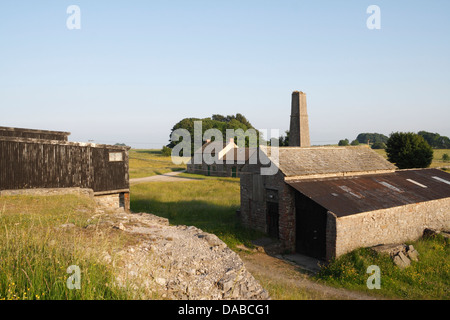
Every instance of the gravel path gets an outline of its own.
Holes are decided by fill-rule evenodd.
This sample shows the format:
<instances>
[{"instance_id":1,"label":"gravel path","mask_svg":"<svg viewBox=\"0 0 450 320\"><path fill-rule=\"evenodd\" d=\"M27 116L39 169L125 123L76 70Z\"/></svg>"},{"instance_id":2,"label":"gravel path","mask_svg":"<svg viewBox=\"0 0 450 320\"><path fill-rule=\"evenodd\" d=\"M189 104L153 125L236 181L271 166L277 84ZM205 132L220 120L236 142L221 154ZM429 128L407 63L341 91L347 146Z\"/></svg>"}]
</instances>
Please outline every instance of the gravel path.
<instances>
[{"instance_id":1,"label":"gravel path","mask_svg":"<svg viewBox=\"0 0 450 320\"><path fill-rule=\"evenodd\" d=\"M179 177L178 175L184 172L186 172L186 170L182 170L184 171L178 171L157 175L147 177L130 179L130 185L149 182L174 182L185 181L200 180L202 179L195 178Z\"/></svg>"},{"instance_id":2,"label":"gravel path","mask_svg":"<svg viewBox=\"0 0 450 320\"><path fill-rule=\"evenodd\" d=\"M309 297L309 299L318 300L377 300L381 298L362 293L348 290L335 288L320 284L310 279L309 276L299 271L299 266L293 263L270 256L264 253L257 253L249 254L241 252L240 256L249 272L257 278L263 278L279 284L297 288L304 291Z\"/></svg>"}]
</instances>

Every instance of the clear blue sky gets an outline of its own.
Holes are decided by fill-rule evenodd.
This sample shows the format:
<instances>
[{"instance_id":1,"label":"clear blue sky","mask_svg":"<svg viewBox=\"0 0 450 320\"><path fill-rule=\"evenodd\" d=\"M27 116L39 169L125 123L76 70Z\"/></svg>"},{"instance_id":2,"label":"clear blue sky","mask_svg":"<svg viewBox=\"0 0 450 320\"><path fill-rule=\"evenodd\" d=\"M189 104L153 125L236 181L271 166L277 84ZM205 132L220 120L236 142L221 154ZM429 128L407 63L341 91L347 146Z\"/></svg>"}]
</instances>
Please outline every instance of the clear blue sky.
<instances>
[{"instance_id":1,"label":"clear blue sky","mask_svg":"<svg viewBox=\"0 0 450 320\"><path fill-rule=\"evenodd\" d=\"M94 140L101 143L125 142L134 147L158 148L167 143L172 126L182 118L243 113L257 129L288 129L289 123L291 91L298 89L307 93L312 144L336 143L341 138L353 139L361 132L428 131L450 136L450 0L415 1L407 0L359 0L337 1L264 0L102 1L66 0L43 1L1 0L0 5L0 126L9 126L68 131L72 132L71 141ZM68 30L66 8L73 3L81 8L81 30ZM381 8L381 30L368 30L366 8L373 3Z\"/></svg>"}]
</instances>

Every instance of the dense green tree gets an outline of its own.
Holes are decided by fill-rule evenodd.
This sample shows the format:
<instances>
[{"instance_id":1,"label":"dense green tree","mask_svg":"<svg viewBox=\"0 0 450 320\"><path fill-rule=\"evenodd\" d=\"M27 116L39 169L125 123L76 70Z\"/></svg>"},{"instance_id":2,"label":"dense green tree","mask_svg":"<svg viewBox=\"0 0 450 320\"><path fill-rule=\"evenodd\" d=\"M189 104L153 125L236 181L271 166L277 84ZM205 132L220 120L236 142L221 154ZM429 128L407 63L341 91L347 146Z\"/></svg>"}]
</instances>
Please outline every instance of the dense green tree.
<instances>
[{"instance_id":1,"label":"dense green tree","mask_svg":"<svg viewBox=\"0 0 450 320\"><path fill-rule=\"evenodd\" d=\"M419 131L418 134L424 138L430 146L434 148L445 149L449 149L450 147L450 140L449 138L445 136L441 136L441 135L437 133L433 133L425 131Z\"/></svg>"},{"instance_id":2,"label":"dense green tree","mask_svg":"<svg viewBox=\"0 0 450 320\"><path fill-rule=\"evenodd\" d=\"M395 164L399 169L418 168L425 168L430 166L433 158L433 151L431 147L422 136L411 132L396 132L391 134L386 144L386 151L389 161Z\"/></svg>"},{"instance_id":3,"label":"dense green tree","mask_svg":"<svg viewBox=\"0 0 450 320\"><path fill-rule=\"evenodd\" d=\"M191 137L191 152L194 152L194 121L202 121L202 138L206 130L211 129L218 129L222 134L222 138L225 143L227 138L226 134L226 130L229 129L237 130L240 129L245 133L248 129L254 129L257 135L257 139L259 142L259 133L251 124L242 114L239 113L235 115L222 116L224 115L215 114L210 118L205 118L201 119L197 118L184 118L174 125L171 131L170 138L173 132L178 129L186 129L190 133ZM175 141L169 140L168 148L172 148L182 141ZM249 146L249 138L245 136L246 146ZM239 135L237 131L236 133L235 140L237 140L243 134Z\"/></svg>"},{"instance_id":4,"label":"dense green tree","mask_svg":"<svg viewBox=\"0 0 450 320\"><path fill-rule=\"evenodd\" d=\"M282 147L289 146L289 130L286 130L284 135L281 135L279 138L279 146Z\"/></svg>"},{"instance_id":5,"label":"dense green tree","mask_svg":"<svg viewBox=\"0 0 450 320\"><path fill-rule=\"evenodd\" d=\"M338 143L339 146L349 146L349 140L347 139L342 139L344 140L340 140Z\"/></svg>"},{"instance_id":6,"label":"dense green tree","mask_svg":"<svg viewBox=\"0 0 450 320\"><path fill-rule=\"evenodd\" d=\"M162 155L165 156L171 156L172 149L166 146L163 146L162 150L161 151Z\"/></svg>"},{"instance_id":7,"label":"dense green tree","mask_svg":"<svg viewBox=\"0 0 450 320\"><path fill-rule=\"evenodd\" d=\"M442 159L445 163L446 162L450 161L450 157L449 154L445 153L444 155L443 153Z\"/></svg>"},{"instance_id":8,"label":"dense green tree","mask_svg":"<svg viewBox=\"0 0 450 320\"><path fill-rule=\"evenodd\" d=\"M382 142L376 142L372 144L371 147L373 149L386 149L386 144Z\"/></svg>"},{"instance_id":9,"label":"dense green tree","mask_svg":"<svg viewBox=\"0 0 450 320\"><path fill-rule=\"evenodd\" d=\"M360 144L361 143L367 144L369 140L370 144L371 143L381 142L386 143L388 139L388 137L382 134L378 133L361 133L357 136L356 140L358 140Z\"/></svg>"}]
</instances>

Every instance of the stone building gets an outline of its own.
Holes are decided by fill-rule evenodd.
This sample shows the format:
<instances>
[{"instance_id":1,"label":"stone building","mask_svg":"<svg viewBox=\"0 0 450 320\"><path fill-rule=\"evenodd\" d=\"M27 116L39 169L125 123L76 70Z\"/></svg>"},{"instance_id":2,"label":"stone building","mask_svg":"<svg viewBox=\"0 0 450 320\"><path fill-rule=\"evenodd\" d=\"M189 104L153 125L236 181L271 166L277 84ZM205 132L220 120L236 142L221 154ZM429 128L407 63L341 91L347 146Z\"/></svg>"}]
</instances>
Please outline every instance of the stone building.
<instances>
[{"instance_id":1,"label":"stone building","mask_svg":"<svg viewBox=\"0 0 450 320\"><path fill-rule=\"evenodd\" d=\"M240 148L234 143L234 139L230 139L227 143L207 140L203 146L194 152L194 155L187 164L187 172L189 173L200 174L210 176L233 177L240 177L242 168L254 152L255 149L247 148Z\"/></svg>"},{"instance_id":2,"label":"stone building","mask_svg":"<svg viewBox=\"0 0 450 320\"><path fill-rule=\"evenodd\" d=\"M241 177L241 206L238 212L243 224L267 233L271 236L279 239L284 248L292 252L297 252L325 260L329 260L357 248L414 240L420 237L425 228L441 229L450 229L450 174L436 169L397 170L395 166L366 146L349 147L281 147L276 151L269 148L260 148L258 153L259 163L245 165ZM261 167L276 166L278 172L273 175L261 175ZM297 135L297 141L301 141L299 128L296 133L291 125L290 137Z\"/></svg>"}]
</instances>

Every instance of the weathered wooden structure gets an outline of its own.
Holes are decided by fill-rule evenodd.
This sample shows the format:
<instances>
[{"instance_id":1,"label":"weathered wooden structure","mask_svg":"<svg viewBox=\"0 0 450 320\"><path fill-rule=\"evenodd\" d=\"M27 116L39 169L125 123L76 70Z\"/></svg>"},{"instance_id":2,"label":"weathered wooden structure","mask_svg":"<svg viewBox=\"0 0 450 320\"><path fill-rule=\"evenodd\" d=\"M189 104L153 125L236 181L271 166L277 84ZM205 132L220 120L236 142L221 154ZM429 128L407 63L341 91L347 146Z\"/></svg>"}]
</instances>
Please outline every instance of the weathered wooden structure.
<instances>
[{"instance_id":1,"label":"weathered wooden structure","mask_svg":"<svg viewBox=\"0 0 450 320\"><path fill-rule=\"evenodd\" d=\"M68 142L69 132L61 132L0 127L0 190L48 189L73 188L92 189L94 196L108 198L108 202L113 203L110 198L117 199L117 205L129 210L129 184L128 147L104 145L91 143Z\"/></svg>"}]
</instances>

